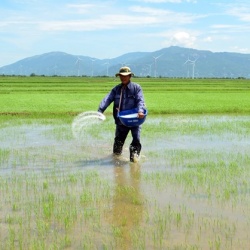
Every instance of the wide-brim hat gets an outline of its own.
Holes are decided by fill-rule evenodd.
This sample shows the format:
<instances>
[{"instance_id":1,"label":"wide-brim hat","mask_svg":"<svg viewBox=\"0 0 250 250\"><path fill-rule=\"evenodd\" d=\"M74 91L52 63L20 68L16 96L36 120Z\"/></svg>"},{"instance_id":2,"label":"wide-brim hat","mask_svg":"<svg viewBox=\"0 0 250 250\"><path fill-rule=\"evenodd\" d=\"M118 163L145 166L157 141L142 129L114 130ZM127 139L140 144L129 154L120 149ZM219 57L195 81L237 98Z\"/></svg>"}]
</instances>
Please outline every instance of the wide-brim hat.
<instances>
[{"instance_id":1,"label":"wide-brim hat","mask_svg":"<svg viewBox=\"0 0 250 250\"><path fill-rule=\"evenodd\" d=\"M115 75L116 77L120 75L126 76L129 75L134 76L134 73L132 73L130 68L126 66L122 67L121 67L119 71L120 72Z\"/></svg>"}]
</instances>

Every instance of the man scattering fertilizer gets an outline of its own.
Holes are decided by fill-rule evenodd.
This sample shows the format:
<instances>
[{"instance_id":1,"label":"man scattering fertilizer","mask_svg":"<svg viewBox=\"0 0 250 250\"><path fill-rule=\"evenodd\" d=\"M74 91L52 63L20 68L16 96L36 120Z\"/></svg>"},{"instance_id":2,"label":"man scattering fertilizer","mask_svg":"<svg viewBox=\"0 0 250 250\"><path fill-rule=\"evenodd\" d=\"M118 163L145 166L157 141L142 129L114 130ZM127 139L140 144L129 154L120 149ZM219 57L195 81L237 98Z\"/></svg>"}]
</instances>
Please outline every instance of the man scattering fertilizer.
<instances>
[{"instance_id":1,"label":"man scattering fertilizer","mask_svg":"<svg viewBox=\"0 0 250 250\"><path fill-rule=\"evenodd\" d=\"M120 72L115 75L120 77L121 83L114 87L106 96L101 102L97 111L103 113L113 101L113 116L115 121L116 127L114 142L113 147L113 155L121 155L124 143L130 130L133 138L129 148L130 152L130 161L135 162L138 158L140 154L141 150L140 136L141 128L141 124L144 120L146 115L145 110L145 105L143 93L142 89L140 85L130 81L131 77L134 76L129 67L121 67L119 71ZM142 122L135 122L134 125L132 119L130 124L122 123L121 119L118 115L124 111L128 111L134 109L135 109L137 113L135 121L139 120Z\"/></svg>"}]
</instances>

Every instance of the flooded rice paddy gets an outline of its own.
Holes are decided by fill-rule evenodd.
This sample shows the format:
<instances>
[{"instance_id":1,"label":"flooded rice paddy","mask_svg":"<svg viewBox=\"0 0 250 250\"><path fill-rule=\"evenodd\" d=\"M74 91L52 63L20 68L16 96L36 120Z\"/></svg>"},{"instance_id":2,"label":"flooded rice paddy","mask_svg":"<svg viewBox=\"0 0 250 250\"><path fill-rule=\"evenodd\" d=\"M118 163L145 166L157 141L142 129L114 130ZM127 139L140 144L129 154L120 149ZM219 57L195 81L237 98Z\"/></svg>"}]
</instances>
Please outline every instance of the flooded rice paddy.
<instances>
[{"instance_id":1,"label":"flooded rice paddy","mask_svg":"<svg viewBox=\"0 0 250 250\"><path fill-rule=\"evenodd\" d=\"M215 116L211 115L197 116L168 116L148 117L143 127L142 136L142 154L139 163L129 163L128 158L129 154L128 149L131 137L127 139L122 156L114 159L111 154L114 132L114 124L111 116L101 123L85 127L78 139L73 137L70 123L50 120L10 120L0 123L0 249L249 249L250 205L250 116Z\"/></svg>"}]
</instances>

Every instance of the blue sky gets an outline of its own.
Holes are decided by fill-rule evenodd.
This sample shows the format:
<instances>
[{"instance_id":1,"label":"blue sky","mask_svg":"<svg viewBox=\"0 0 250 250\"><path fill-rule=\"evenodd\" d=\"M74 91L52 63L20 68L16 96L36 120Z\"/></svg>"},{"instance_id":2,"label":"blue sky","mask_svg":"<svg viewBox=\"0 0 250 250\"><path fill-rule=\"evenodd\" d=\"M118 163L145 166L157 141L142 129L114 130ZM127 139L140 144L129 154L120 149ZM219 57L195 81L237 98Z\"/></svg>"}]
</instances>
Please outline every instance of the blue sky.
<instances>
[{"instance_id":1,"label":"blue sky","mask_svg":"<svg viewBox=\"0 0 250 250\"><path fill-rule=\"evenodd\" d=\"M0 5L0 67L13 63L24 58L53 51L60 51L76 55L84 55L100 59L116 57L126 53L140 51L151 52L174 45L202 50L209 50L215 52L231 52L250 53L250 2L246 0L239 1L223 0L137 0L97 0L74 0L70 1L62 0L1 0Z\"/></svg>"}]
</instances>

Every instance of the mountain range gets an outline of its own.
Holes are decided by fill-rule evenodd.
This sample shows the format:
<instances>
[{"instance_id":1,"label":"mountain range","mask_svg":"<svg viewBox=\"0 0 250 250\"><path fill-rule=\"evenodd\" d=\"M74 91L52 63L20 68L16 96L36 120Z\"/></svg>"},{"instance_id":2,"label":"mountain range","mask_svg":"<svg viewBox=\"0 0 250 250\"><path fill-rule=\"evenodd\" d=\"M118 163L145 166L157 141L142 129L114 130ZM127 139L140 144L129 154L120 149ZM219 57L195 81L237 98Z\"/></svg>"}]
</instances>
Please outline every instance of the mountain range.
<instances>
[{"instance_id":1,"label":"mountain range","mask_svg":"<svg viewBox=\"0 0 250 250\"><path fill-rule=\"evenodd\" d=\"M152 52L131 52L112 59L101 59L80 55L73 55L62 52L51 52L22 59L12 64L4 66L0 68L0 75L23 75L27 76L32 75L57 76L113 76L118 72L120 67L125 66L129 66L135 75L139 77L169 77L173 78L177 77L186 78L250 78L250 54L235 53L227 52L213 52L205 50L199 50L188 48L184 48L176 46L173 46Z\"/></svg>"}]
</instances>

